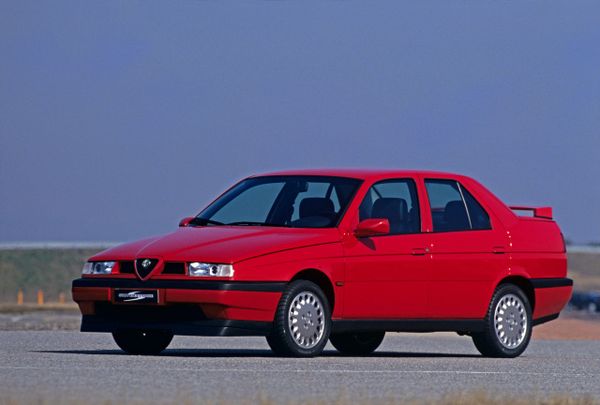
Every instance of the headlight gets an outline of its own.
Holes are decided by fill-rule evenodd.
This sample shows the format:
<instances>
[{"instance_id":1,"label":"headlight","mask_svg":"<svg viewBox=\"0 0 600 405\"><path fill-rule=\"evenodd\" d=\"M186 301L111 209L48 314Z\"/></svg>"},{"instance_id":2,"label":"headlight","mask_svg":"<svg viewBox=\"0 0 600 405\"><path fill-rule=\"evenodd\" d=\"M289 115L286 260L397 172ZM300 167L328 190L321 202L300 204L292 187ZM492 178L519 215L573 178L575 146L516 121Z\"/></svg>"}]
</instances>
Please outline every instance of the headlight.
<instances>
[{"instance_id":1,"label":"headlight","mask_svg":"<svg viewBox=\"0 0 600 405\"><path fill-rule=\"evenodd\" d=\"M107 262L89 262L85 263L83 267L82 274L111 274L116 262L112 261Z\"/></svg>"},{"instance_id":2,"label":"headlight","mask_svg":"<svg viewBox=\"0 0 600 405\"><path fill-rule=\"evenodd\" d=\"M209 263L195 262L191 262L188 266L188 273L190 276L203 277L232 277L234 273L233 265L227 264L219 264Z\"/></svg>"}]
</instances>

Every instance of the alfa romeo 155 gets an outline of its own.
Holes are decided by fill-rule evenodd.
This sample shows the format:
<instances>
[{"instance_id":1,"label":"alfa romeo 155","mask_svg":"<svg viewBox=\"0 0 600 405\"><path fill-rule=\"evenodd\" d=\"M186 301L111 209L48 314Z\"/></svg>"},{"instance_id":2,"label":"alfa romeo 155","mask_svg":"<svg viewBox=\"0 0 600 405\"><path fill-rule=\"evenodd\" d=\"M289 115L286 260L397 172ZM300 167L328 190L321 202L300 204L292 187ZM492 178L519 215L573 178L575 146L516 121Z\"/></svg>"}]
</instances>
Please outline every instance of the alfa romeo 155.
<instances>
[{"instance_id":1,"label":"alfa romeo 155","mask_svg":"<svg viewBox=\"0 0 600 405\"><path fill-rule=\"evenodd\" d=\"M509 207L479 183L469 177L439 172L379 170L305 170L272 173L248 177L230 188L197 215L183 219L174 232L113 247L90 258L84 266L82 277L73 281L72 293L82 312L82 332L111 332L118 346L129 354L158 354L168 346L174 335L221 336L264 336L276 355L305 357L319 355L328 341L340 352L347 355L366 355L376 350L387 332L422 332L451 331L470 337L481 355L495 357L516 357L526 349L534 326L557 318L572 293L572 280L568 280L564 239L549 207Z\"/></svg>"}]
</instances>

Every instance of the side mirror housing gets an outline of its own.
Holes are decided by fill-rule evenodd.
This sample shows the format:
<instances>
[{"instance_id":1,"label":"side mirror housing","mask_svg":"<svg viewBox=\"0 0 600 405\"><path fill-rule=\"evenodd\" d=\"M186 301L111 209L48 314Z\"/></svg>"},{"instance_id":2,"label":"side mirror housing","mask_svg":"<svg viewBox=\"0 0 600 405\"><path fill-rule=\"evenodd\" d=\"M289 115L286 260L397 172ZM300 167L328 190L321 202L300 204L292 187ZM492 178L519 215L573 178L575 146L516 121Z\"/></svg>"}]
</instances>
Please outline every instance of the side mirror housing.
<instances>
[{"instance_id":1,"label":"side mirror housing","mask_svg":"<svg viewBox=\"0 0 600 405\"><path fill-rule=\"evenodd\" d=\"M366 219L360 222L357 226L354 232L355 236L359 238L364 237L368 237L380 235L385 235L390 233L390 225L388 219L382 218L372 218L370 219Z\"/></svg>"},{"instance_id":2,"label":"side mirror housing","mask_svg":"<svg viewBox=\"0 0 600 405\"><path fill-rule=\"evenodd\" d=\"M193 217L184 217L179 223L179 227L185 227L195 218Z\"/></svg>"}]
</instances>

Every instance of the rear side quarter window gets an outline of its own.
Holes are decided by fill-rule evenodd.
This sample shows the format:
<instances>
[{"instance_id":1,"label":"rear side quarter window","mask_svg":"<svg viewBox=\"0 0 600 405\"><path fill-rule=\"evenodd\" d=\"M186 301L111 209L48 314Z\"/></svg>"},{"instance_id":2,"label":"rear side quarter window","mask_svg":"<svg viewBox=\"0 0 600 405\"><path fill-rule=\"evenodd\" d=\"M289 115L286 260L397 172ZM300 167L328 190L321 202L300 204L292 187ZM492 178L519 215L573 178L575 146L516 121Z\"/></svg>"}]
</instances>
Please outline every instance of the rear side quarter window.
<instances>
[{"instance_id":1,"label":"rear side quarter window","mask_svg":"<svg viewBox=\"0 0 600 405\"><path fill-rule=\"evenodd\" d=\"M485 210L482 206L471 194L468 190L461 186L462 191L470 217L472 228L474 230L480 230L491 229L491 225L489 216Z\"/></svg>"}]
</instances>

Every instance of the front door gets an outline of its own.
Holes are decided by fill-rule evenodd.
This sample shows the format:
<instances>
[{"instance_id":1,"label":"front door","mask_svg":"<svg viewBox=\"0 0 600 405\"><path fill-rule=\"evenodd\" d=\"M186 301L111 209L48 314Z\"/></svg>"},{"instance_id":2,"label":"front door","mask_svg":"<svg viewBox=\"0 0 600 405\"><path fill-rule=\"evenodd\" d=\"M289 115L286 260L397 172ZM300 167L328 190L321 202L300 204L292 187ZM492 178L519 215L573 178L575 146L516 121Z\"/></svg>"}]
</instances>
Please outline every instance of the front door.
<instances>
[{"instance_id":1,"label":"front door","mask_svg":"<svg viewBox=\"0 0 600 405\"><path fill-rule=\"evenodd\" d=\"M344 303L343 316L347 319L394 319L421 318L426 315L427 305L427 260L426 250L428 234L421 233L421 215L415 182L411 179L396 179L379 182L373 185L365 196L356 215L358 221L371 218L386 218L390 224L390 234L378 236L359 238L351 235L347 236L343 244L347 262L344 292Z\"/></svg>"}]
</instances>

